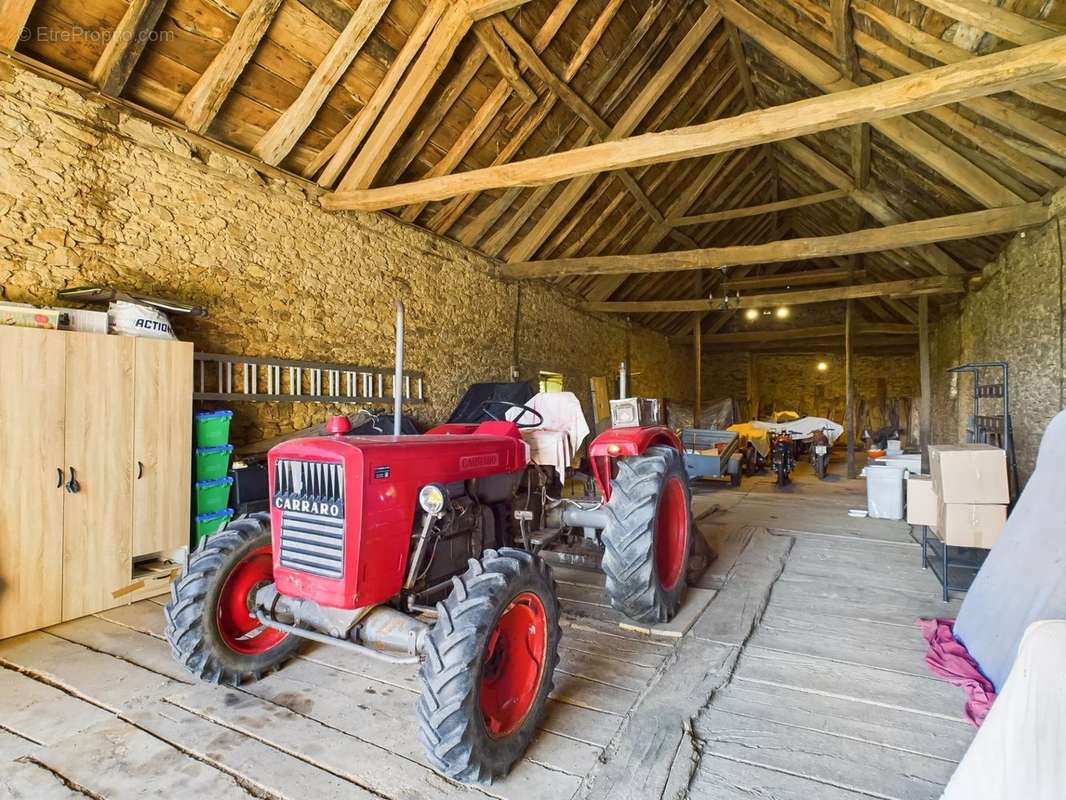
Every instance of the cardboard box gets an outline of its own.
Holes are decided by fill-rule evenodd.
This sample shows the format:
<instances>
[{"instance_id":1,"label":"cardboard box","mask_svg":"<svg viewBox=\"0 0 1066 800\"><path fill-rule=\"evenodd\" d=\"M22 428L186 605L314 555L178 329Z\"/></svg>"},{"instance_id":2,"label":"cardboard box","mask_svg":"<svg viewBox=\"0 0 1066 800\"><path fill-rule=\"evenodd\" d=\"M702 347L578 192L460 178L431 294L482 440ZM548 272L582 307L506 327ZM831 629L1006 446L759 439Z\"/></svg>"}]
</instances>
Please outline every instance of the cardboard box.
<instances>
[{"instance_id":1,"label":"cardboard box","mask_svg":"<svg viewBox=\"0 0 1066 800\"><path fill-rule=\"evenodd\" d=\"M907 506L906 518L908 523L912 525L926 525L933 526L937 525L939 500L934 490L931 476L911 474L907 480L907 494L906 498Z\"/></svg>"},{"instance_id":2,"label":"cardboard box","mask_svg":"<svg viewBox=\"0 0 1066 800\"><path fill-rule=\"evenodd\" d=\"M39 308L31 305L5 302L0 302L0 325L7 325L46 329L58 329L65 320L64 313L58 309Z\"/></svg>"},{"instance_id":3,"label":"cardboard box","mask_svg":"<svg viewBox=\"0 0 1066 800\"><path fill-rule=\"evenodd\" d=\"M1006 505L996 504L942 503L938 504L936 532L941 541L950 546L991 549L1001 533L1006 521Z\"/></svg>"},{"instance_id":4,"label":"cardboard box","mask_svg":"<svg viewBox=\"0 0 1066 800\"><path fill-rule=\"evenodd\" d=\"M1006 455L1003 449L984 444L962 444L958 445L930 445L929 452L932 477L935 492L943 503L990 504L1005 504L1009 502L1006 462Z\"/></svg>"},{"instance_id":5,"label":"cardboard box","mask_svg":"<svg viewBox=\"0 0 1066 800\"><path fill-rule=\"evenodd\" d=\"M104 311L99 311L76 309L61 309L57 308L52 310L60 312L66 317L66 323L60 326L65 330L93 333L108 334L108 313Z\"/></svg>"}]
</instances>

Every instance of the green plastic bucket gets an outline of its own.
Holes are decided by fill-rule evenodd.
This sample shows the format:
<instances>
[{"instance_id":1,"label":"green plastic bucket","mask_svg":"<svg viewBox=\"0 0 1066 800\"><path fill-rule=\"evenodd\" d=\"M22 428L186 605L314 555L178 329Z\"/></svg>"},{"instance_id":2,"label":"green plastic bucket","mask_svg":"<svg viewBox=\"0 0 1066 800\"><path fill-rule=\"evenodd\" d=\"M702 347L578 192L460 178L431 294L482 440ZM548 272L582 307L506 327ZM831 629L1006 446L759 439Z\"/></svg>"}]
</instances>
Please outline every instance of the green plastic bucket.
<instances>
[{"instance_id":1,"label":"green plastic bucket","mask_svg":"<svg viewBox=\"0 0 1066 800\"><path fill-rule=\"evenodd\" d=\"M220 511L196 515L194 522L194 544L198 546L205 538L216 533L234 517L234 510L227 508Z\"/></svg>"},{"instance_id":2,"label":"green plastic bucket","mask_svg":"<svg viewBox=\"0 0 1066 800\"><path fill-rule=\"evenodd\" d=\"M208 448L222 446L228 444L230 424L234 412L226 410L203 412L194 415L196 446L200 448Z\"/></svg>"},{"instance_id":3,"label":"green plastic bucket","mask_svg":"<svg viewBox=\"0 0 1066 800\"><path fill-rule=\"evenodd\" d=\"M195 449L195 480L200 482L217 480L226 477L229 469L231 455L234 449L232 445L224 445L217 447L199 448Z\"/></svg>"},{"instance_id":4,"label":"green plastic bucket","mask_svg":"<svg viewBox=\"0 0 1066 800\"><path fill-rule=\"evenodd\" d=\"M194 486L196 505L196 510L198 515L214 513L225 509L228 505L231 487L233 483L233 478L228 477L214 480L196 482Z\"/></svg>"}]
</instances>

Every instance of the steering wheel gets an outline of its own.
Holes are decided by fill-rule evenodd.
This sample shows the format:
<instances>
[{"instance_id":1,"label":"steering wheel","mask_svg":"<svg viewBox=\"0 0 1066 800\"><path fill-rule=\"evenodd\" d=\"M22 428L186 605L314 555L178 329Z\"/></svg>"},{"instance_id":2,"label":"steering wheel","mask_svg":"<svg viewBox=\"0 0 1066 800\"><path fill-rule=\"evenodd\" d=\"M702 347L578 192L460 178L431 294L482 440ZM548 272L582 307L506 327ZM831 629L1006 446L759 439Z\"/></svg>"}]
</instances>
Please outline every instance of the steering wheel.
<instances>
[{"instance_id":1,"label":"steering wheel","mask_svg":"<svg viewBox=\"0 0 1066 800\"><path fill-rule=\"evenodd\" d=\"M528 406L504 400L486 400L481 404L481 409L486 416L495 421L507 421L494 414L489 408L489 406L497 405L515 408L522 409L522 413L513 420L519 429L525 429L536 428L540 426L544 423L544 418L542 414L535 409ZM531 423L523 423L517 422L527 413L533 414L537 418L535 422Z\"/></svg>"}]
</instances>

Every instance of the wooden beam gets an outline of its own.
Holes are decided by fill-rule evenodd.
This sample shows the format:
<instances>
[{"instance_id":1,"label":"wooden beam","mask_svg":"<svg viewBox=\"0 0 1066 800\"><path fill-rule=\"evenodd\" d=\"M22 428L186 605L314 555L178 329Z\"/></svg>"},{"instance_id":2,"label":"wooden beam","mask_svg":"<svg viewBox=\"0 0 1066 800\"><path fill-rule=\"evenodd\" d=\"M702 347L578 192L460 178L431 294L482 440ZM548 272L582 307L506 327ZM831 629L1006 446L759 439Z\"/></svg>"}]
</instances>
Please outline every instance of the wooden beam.
<instances>
[{"instance_id":1,"label":"wooden beam","mask_svg":"<svg viewBox=\"0 0 1066 800\"><path fill-rule=\"evenodd\" d=\"M1066 27L1020 15L982 0L919 0L922 4L940 13L1015 44L1028 44L1040 41L1066 32Z\"/></svg>"},{"instance_id":2,"label":"wooden beam","mask_svg":"<svg viewBox=\"0 0 1066 800\"><path fill-rule=\"evenodd\" d=\"M845 326L840 324L776 330L752 330L702 336L704 344L711 346L722 344L741 344L780 341L837 338L845 336ZM869 323L856 326L857 332L868 335L889 336L914 336L919 332L915 325L891 323ZM691 342L693 337L685 336L682 341Z\"/></svg>"},{"instance_id":3,"label":"wooden beam","mask_svg":"<svg viewBox=\"0 0 1066 800\"><path fill-rule=\"evenodd\" d=\"M460 42L470 28L472 22L463 5L449 5L426 42L418 57L408 71L339 184L341 190L366 189L371 185L388 156L449 62Z\"/></svg>"},{"instance_id":4,"label":"wooden beam","mask_svg":"<svg viewBox=\"0 0 1066 800\"><path fill-rule=\"evenodd\" d=\"M928 474L929 464L928 448L930 443L931 421L931 385L929 327L929 306L928 297L923 295L918 298L919 366L920 390L920 404L919 408L920 434L919 439L922 457L922 472Z\"/></svg>"},{"instance_id":5,"label":"wooden beam","mask_svg":"<svg viewBox=\"0 0 1066 800\"><path fill-rule=\"evenodd\" d=\"M179 105L174 114L174 118L196 133L202 133L209 127L244 68L253 55L279 8L281 0L251 0L230 37Z\"/></svg>"},{"instance_id":6,"label":"wooden beam","mask_svg":"<svg viewBox=\"0 0 1066 800\"><path fill-rule=\"evenodd\" d=\"M414 28L364 107L357 113L305 170L304 174L309 177L325 166L318 180L319 186L328 187L333 185L376 122L398 87L409 67L419 54L447 7L447 0L431 0L418 20Z\"/></svg>"},{"instance_id":7,"label":"wooden beam","mask_svg":"<svg viewBox=\"0 0 1066 800\"><path fill-rule=\"evenodd\" d=\"M730 291L781 287L804 286L839 282L848 278L848 269L839 267L809 270L797 272L740 278L727 278L722 282ZM861 280L865 277L865 273L859 273L856 278Z\"/></svg>"},{"instance_id":8,"label":"wooden beam","mask_svg":"<svg viewBox=\"0 0 1066 800\"><path fill-rule=\"evenodd\" d=\"M1002 185L993 177L913 123L896 115L881 115L855 121L870 122L883 135L988 207L996 207L1023 201L1020 197ZM857 90L857 85L798 42L769 25L734 0L719 0L724 15L773 56L825 92L847 94ZM934 81L938 71L933 69L912 77L921 80L924 76ZM887 87L895 82L890 81L865 88ZM931 102L920 110L944 104ZM979 92L959 100L986 93ZM1008 85L1005 90L1016 88Z\"/></svg>"},{"instance_id":9,"label":"wooden beam","mask_svg":"<svg viewBox=\"0 0 1066 800\"><path fill-rule=\"evenodd\" d=\"M787 239L763 244L659 253L546 260L503 265L500 269L501 275L511 278L541 278L565 275L668 272L697 269L717 269L746 264L767 264L916 247L933 243L1010 233L1044 224L1049 220L1048 207L1040 201L1024 205L966 213L830 236Z\"/></svg>"},{"instance_id":10,"label":"wooden beam","mask_svg":"<svg viewBox=\"0 0 1066 800\"><path fill-rule=\"evenodd\" d=\"M0 46L14 51L19 42L24 28L36 0L0 0Z\"/></svg>"},{"instance_id":11,"label":"wooden beam","mask_svg":"<svg viewBox=\"0 0 1066 800\"><path fill-rule=\"evenodd\" d=\"M855 452L856 426L854 379L854 345L856 334L854 298L848 298L846 302L844 334L845 372L845 429L847 453L846 458L846 474L848 479L852 481L856 476ZM853 279L849 279L849 288L853 288Z\"/></svg>"},{"instance_id":12,"label":"wooden beam","mask_svg":"<svg viewBox=\"0 0 1066 800\"><path fill-rule=\"evenodd\" d=\"M485 19L474 24L473 29L475 34L490 58L498 68L503 79L507 82L518 97L528 104L537 102L538 96L531 86L523 79L511 53L492 20ZM505 17L501 16L495 19L507 21Z\"/></svg>"},{"instance_id":13,"label":"wooden beam","mask_svg":"<svg viewBox=\"0 0 1066 800\"><path fill-rule=\"evenodd\" d=\"M704 224L761 215L839 200L848 197L850 192L846 190L836 189L816 194L782 200L750 207L717 211L696 215L685 216L666 220L667 224L678 227Z\"/></svg>"},{"instance_id":14,"label":"wooden beam","mask_svg":"<svg viewBox=\"0 0 1066 800\"><path fill-rule=\"evenodd\" d=\"M678 160L795 138L823 131L908 114L933 107L1066 76L1066 36L864 87L860 87L699 125L661 133L650 133L622 140L628 125L616 124L614 134L619 139L509 164L401 185L370 190L339 192L322 197L323 207L333 210L349 209L376 210L500 187L542 185L610 170ZM1004 204L1020 200L1012 193L1006 194ZM981 193L985 199L992 194L1004 200L1003 192ZM978 171L967 162L968 173Z\"/></svg>"},{"instance_id":15,"label":"wooden beam","mask_svg":"<svg viewBox=\"0 0 1066 800\"><path fill-rule=\"evenodd\" d=\"M939 276L821 289L750 295L734 298L684 300L593 302L585 304L586 310L605 313L683 313L768 307L782 305L793 306L888 295L897 297L927 294L941 294L960 293L965 291L963 279Z\"/></svg>"},{"instance_id":16,"label":"wooden beam","mask_svg":"<svg viewBox=\"0 0 1066 800\"><path fill-rule=\"evenodd\" d=\"M859 73L858 59L852 35L851 0L830 0L830 10L834 47L838 58L841 62L843 68L842 73L852 80L857 80Z\"/></svg>"},{"instance_id":17,"label":"wooden beam","mask_svg":"<svg viewBox=\"0 0 1066 800\"><path fill-rule=\"evenodd\" d=\"M353 62L379 22L389 4L389 0L363 0L295 100L255 145L251 151L267 163L274 165L280 163L296 144L313 120L331 92Z\"/></svg>"},{"instance_id":18,"label":"wooden beam","mask_svg":"<svg viewBox=\"0 0 1066 800\"><path fill-rule=\"evenodd\" d=\"M120 95L147 43L166 4L166 0L132 0L115 30L111 34L103 51L90 74L90 79L103 94L116 97Z\"/></svg>"},{"instance_id":19,"label":"wooden beam","mask_svg":"<svg viewBox=\"0 0 1066 800\"><path fill-rule=\"evenodd\" d=\"M530 0L464 0L460 0L454 5L459 6L465 6L464 12L471 20L476 21L507 11L530 2Z\"/></svg>"}]
</instances>

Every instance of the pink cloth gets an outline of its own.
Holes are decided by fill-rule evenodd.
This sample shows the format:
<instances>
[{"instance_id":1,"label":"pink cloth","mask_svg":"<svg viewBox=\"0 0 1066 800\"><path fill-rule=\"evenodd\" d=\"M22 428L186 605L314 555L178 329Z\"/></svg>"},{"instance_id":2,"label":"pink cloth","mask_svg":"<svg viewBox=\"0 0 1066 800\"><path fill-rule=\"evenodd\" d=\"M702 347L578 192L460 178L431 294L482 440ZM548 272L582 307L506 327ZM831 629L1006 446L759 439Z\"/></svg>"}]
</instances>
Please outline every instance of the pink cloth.
<instances>
[{"instance_id":1,"label":"pink cloth","mask_svg":"<svg viewBox=\"0 0 1066 800\"><path fill-rule=\"evenodd\" d=\"M953 636L954 619L919 619L917 623L929 645L925 660L928 667L933 673L964 689L968 698L965 708L966 717L978 728L982 724L996 697L994 686L981 672L976 662L970 655L965 646Z\"/></svg>"}]
</instances>

